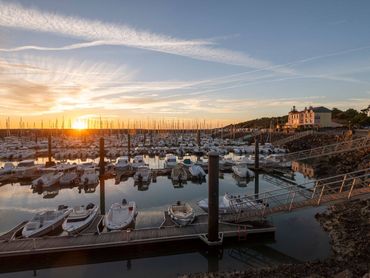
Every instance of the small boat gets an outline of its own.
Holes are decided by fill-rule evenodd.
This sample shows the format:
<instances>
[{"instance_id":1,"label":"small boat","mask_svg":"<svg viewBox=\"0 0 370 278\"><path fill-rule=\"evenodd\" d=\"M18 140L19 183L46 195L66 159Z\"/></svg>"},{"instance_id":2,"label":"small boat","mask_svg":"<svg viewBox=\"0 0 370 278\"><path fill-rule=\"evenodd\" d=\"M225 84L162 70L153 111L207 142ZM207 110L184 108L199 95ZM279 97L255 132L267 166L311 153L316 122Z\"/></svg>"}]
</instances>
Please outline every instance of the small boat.
<instances>
[{"instance_id":1,"label":"small boat","mask_svg":"<svg viewBox=\"0 0 370 278\"><path fill-rule=\"evenodd\" d=\"M122 230L127 228L130 224L134 223L137 212L136 204L133 200L128 203L124 198L121 203L123 204L118 203L114 203L110 208L108 213L105 217L105 226L106 226L108 230Z\"/></svg>"},{"instance_id":2,"label":"small boat","mask_svg":"<svg viewBox=\"0 0 370 278\"><path fill-rule=\"evenodd\" d=\"M234 213L236 212L263 208L266 205L253 200L245 196L235 195L226 193L224 196L220 196L219 199L219 213L221 214L230 213ZM198 206L204 210L204 211L208 212L208 200L207 198L198 202Z\"/></svg>"},{"instance_id":3,"label":"small boat","mask_svg":"<svg viewBox=\"0 0 370 278\"><path fill-rule=\"evenodd\" d=\"M168 209L168 213L172 221L177 225L181 226L185 226L192 223L193 222L195 218L195 214L193 208L187 203L181 203L179 200L176 204L170 205Z\"/></svg>"},{"instance_id":4,"label":"small boat","mask_svg":"<svg viewBox=\"0 0 370 278\"><path fill-rule=\"evenodd\" d=\"M0 170L0 175L7 175L13 173L15 168L14 164L10 162L5 162L3 167Z\"/></svg>"},{"instance_id":5,"label":"small boat","mask_svg":"<svg viewBox=\"0 0 370 278\"><path fill-rule=\"evenodd\" d=\"M64 174L60 172L56 172L58 173L49 173L45 174L33 181L32 182L32 186L40 188L40 187L45 188L52 187L52 186L57 184L62 176Z\"/></svg>"},{"instance_id":6,"label":"small boat","mask_svg":"<svg viewBox=\"0 0 370 278\"><path fill-rule=\"evenodd\" d=\"M173 168L177 165L177 161L176 156L175 156L172 154L167 154L165 158L164 167L165 168Z\"/></svg>"},{"instance_id":7,"label":"small boat","mask_svg":"<svg viewBox=\"0 0 370 278\"><path fill-rule=\"evenodd\" d=\"M193 165L193 161L192 163L191 159L187 158L183 160L182 163L183 165L187 167L191 167Z\"/></svg>"},{"instance_id":8,"label":"small boat","mask_svg":"<svg viewBox=\"0 0 370 278\"><path fill-rule=\"evenodd\" d=\"M130 159L126 156L120 156L122 157L118 157L114 166L115 170L118 171L126 171L130 169L131 168L129 160Z\"/></svg>"},{"instance_id":9,"label":"small boat","mask_svg":"<svg viewBox=\"0 0 370 278\"><path fill-rule=\"evenodd\" d=\"M201 179L205 178L206 174L204 170L201 166L197 165L192 165L189 169L189 171L193 178L197 178Z\"/></svg>"},{"instance_id":10,"label":"small boat","mask_svg":"<svg viewBox=\"0 0 370 278\"><path fill-rule=\"evenodd\" d=\"M35 160L24 160L20 162L19 162L17 166L14 170L15 173L17 178L24 179L32 178L33 177L38 173L39 169L39 165L36 165L34 161Z\"/></svg>"},{"instance_id":11,"label":"small boat","mask_svg":"<svg viewBox=\"0 0 370 278\"><path fill-rule=\"evenodd\" d=\"M141 166L145 166L146 164L145 165L144 159L142 155L138 155L136 156L135 156L131 164L132 166L132 168L136 169L140 167Z\"/></svg>"},{"instance_id":12,"label":"small boat","mask_svg":"<svg viewBox=\"0 0 370 278\"><path fill-rule=\"evenodd\" d=\"M135 182L142 182L147 183L145 182L150 182L151 178L151 171L149 167L147 166L140 166L136 171L133 178L134 178Z\"/></svg>"},{"instance_id":13,"label":"small boat","mask_svg":"<svg viewBox=\"0 0 370 278\"><path fill-rule=\"evenodd\" d=\"M73 172L67 172L62 175L59 181L59 182L61 186L65 186L77 184L79 180L78 174L76 172L72 171Z\"/></svg>"},{"instance_id":14,"label":"small boat","mask_svg":"<svg viewBox=\"0 0 370 278\"><path fill-rule=\"evenodd\" d=\"M232 170L235 175L241 178L250 178L254 177L254 172L249 169L248 168L246 165L234 165L236 166L232 166Z\"/></svg>"},{"instance_id":15,"label":"small boat","mask_svg":"<svg viewBox=\"0 0 370 278\"><path fill-rule=\"evenodd\" d=\"M64 222L62 226L64 230L70 234L78 233L86 228L93 222L96 217L97 216L99 207L91 203L89 203L86 207L82 206L73 208L73 209Z\"/></svg>"},{"instance_id":16,"label":"small boat","mask_svg":"<svg viewBox=\"0 0 370 278\"><path fill-rule=\"evenodd\" d=\"M22 237L36 237L45 235L51 232L56 230L61 227L64 221L68 216L71 210L64 206L59 206L57 210L48 210L37 213L24 227L22 231Z\"/></svg>"},{"instance_id":17,"label":"small boat","mask_svg":"<svg viewBox=\"0 0 370 278\"><path fill-rule=\"evenodd\" d=\"M91 185L98 184L99 182L99 177L95 170L95 168L86 168L84 171L84 172L80 179L81 184L86 185Z\"/></svg>"},{"instance_id":18,"label":"small boat","mask_svg":"<svg viewBox=\"0 0 370 278\"><path fill-rule=\"evenodd\" d=\"M187 181L187 172L185 166L181 164L176 165L172 170L171 173L171 178L173 181L180 182Z\"/></svg>"}]
</instances>

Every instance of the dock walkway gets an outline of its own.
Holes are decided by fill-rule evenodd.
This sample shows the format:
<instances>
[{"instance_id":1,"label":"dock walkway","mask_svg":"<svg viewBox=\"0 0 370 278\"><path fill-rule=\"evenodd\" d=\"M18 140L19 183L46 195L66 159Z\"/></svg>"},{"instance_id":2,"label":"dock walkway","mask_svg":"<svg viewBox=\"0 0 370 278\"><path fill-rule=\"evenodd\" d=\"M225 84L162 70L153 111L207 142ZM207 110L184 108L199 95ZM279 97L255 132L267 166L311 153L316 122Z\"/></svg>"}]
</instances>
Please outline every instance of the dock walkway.
<instances>
[{"instance_id":1,"label":"dock walkway","mask_svg":"<svg viewBox=\"0 0 370 278\"><path fill-rule=\"evenodd\" d=\"M198 223L183 227L169 226L165 226L154 228L147 228L123 231L106 232L99 234L87 234L83 233L75 236L62 236L5 240L0 241L0 258L4 257L31 255L75 251L82 251L92 249L96 249L114 247L121 247L138 245L142 247L148 244L155 244L167 242L179 242L191 239L200 239L200 236L208 233L208 224L204 223ZM224 223L219 223L219 232L223 234L223 238L238 237L241 229L249 234L254 234L273 233L276 227L271 226L252 228L248 226Z\"/></svg>"}]
</instances>

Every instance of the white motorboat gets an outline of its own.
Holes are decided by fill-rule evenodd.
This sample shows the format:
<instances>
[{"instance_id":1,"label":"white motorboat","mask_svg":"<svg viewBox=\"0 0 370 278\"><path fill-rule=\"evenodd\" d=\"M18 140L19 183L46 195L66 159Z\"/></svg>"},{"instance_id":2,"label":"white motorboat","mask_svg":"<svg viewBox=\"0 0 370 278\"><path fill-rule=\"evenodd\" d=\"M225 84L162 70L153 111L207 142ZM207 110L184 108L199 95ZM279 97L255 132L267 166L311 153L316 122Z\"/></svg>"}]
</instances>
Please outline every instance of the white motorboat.
<instances>
[{"instance_id":1,"label":"white motorboat","mask_svg":"<svg viewBox=\"0 0 370 278\"><path fill-rule=\"evenodd\" d=\"M167 154L165 158L164 164L164 168L173 168L177 165L177 161L176 156L175 156L172 154Z\"/></svg>"},{"instance_id":2,"label":"white motorboat","mask_svg":"<svg viewBox=\"0 0 370 278\"><path fill-rule=\"evenodd\" d=\"M67 217L71 211L71 209L69 209L64 206L60 206L57 210L48 210L37 213L24 227L22 231L22 237L36 237L45 235L60 228Z\"/></svg>"},{"instance_id":3,"label":"white motorboat","mask_svg":"<svg viewBox=\"0 0 370 278\"><path fill-rule=\"evenodd\" d=\"M232 170L235 175L241 178L251 178L255 176L254 172L249 169L248 168L246 165L234 165L236 166L232 166Z\"/></svg>"},{"instance_id":4,"label":"white motorboat","mask_svg":"<svg viewBox=\"0 0 370 278\"><path fill-rule=\"evenodd\" d=\"M144 166L146 165L145 163L142 155L139 155L135 156L131 164L132 166L132 168L136 169L140 167L140 166Z\"/></svg>"},{"instance_id":5,"label":"white motorboat","mask_svg":"<svg viewBox=\"0 0 370 278\"><path fill-rule=\"evenodd\" d=\"M202 179L206 176L206 174L204 170L201 166L197 165L192 165L189 169L189 171L193 178L197 178Z\"/></svg>"},{"instance_id":6,"label":"white motorboat","mask_svg":"<svg viewBox=\"0 0 370 278\"><path fill-rule=\"evenodd\" d=\"M116 171L125 171L130 169L130 165L129 158L126 156L120 156L122 157L118 157L115 164L114 165Z\"/></svg>"},{"instance_id":7,"label":"white motorboat","mask_svg":"<svg viewBox=\"0 0 370 278\"><path fill-rule=\"evenodd\" d=\"M178 164L172 169L171 174L171 178L173 181L180 182L187 181L188 176L187 173L185 166L181 164Z\"/></svg>"},{"instance_id":8,"label":"white motorboat","mask_svg":"<svg viewBox=\"0 0 370 278\"><path fill-rule=\"evenodd\" d=\"M149 182L151 179L151 171L149 167L147 166L141 166L139 167L138 167L135 173L133 179L134 177L135 182Z\"/></svg>"},{"instance_id":9,"label":"white motorboat","mask_svg":"<svg viewBox=\"0 0 370 278\"><path fill-rule=\"evenodd\" d=\"M251 155L247 156L241 157L241 159L237 161L238 164L255 165L255 155ZM264 165L268 163L268 161L266 161L266 157L264 155L260 154L259 155L259 164Z\"/></svg>"},{"instance_id":10,"label":"white motorboat","mask_svg":"<svg viewBox=\"0 0 370 278\"><path fill-rule=\"evenodd\" d=\"M99 177L95 170L95 168L86 168L84 171L84 172L80 178L80 180L81 184L86 185L94 185L99 183Z\"/></svg>"},{"instance_id":11,"label":"white motorboat","mask_svg":"<svg viewBox=\"0 0 370 278\"><path fill-rule=\"evenodd\" d=\"M11 162L5 162L3 167L0 170L0 175L6 175L10 174L14 172L15 168L14 164Z\"/></svg>"},{"instance_id":12,"label":"white motorboat","mask_svg":"<svg viewBox=\"0 0 370 278\"><path fill-rule=\"evenodd\" d=\"M122 204L118 203L114 203L110 208L108 213L105 217L105 226L106 226L108 230L120 230L125 229L133 223L134 223L137 212L136 204L133 200L128 203L125 199L123 199Z\"/></svg>"},{"instance_id":13,"label":"white motorboat","mask_svg":"<svg viewBox=\"0 0 370 278\"><path fill-rule=\"evenodd\" d=\"M78 233L86 228L93 222L96 217L97 216L99 207L91 203L89 203L86 207L82 206L73 208L73 209L64 222L62 226L64 230L70 234Z\"/></svg>"},{"instance_id":14,"label":"white motorboat","mask_svg":"<svg viewBox=\"0 0 370 278\"><path fill-rule=\"evenodd\" d=\"M73 171L71 172L67 172L62 175L59 181L60 185L63 186L73 185L78 183L79 182L79 178L77 173Z\"/></svg>"},{"instance_id":15,"label":"white motorboat","mask_svg":"<svg viewBox=\"0 0 370 278\"><path fill-rule=\"evenodd\" d=\"M219 199L219 212L220 214L231 213L239 212L240 210L244 211L263 208L266 204L259 203L245 196L235 195L226 193L224 196L220 196ZM208 198L207 198L198 202L198 206L204 210L204 211L208 212Z\"/></svg>"},{"instance_id":16,"label":"white motorboat","mask_svg":"<svg viewBox=\"0 0 370 278\"><path fill-rule=\"evenodd\" d=\"M34 161L35 160L24 160L20 162L19 162L17 166L14 170L16 177L21 179L23 178L27 178L34 177L35 175L39 170L39 166L36 165Z\"/></svg>"},{"instance_id":17,"label":"white motorboat","mask_svg":"<svg viewBox=\"0 0 370 278\"><path fill-rule=\"evenodd\" d=\"M172 221L177 225L181 226L185 226L192 223L193 222L195 218L195 214L193 209L188 203L184 203L178 202L176 204L170 205L168 209L168 213Z\"/></svg>"},{"instance_id":18,"label":"white motorboat","mask_svg":"<svg viewBox=\"0 0 370 278\"><path fill-rule=\"evenodd\" d=\"M32 180L32 185L35 189L36 187L41 188L39 187L45 188L52 187L52 186L57 184L62 176L64 174L60 172L56 172L58 173L49 173L45 174L33 181Z\"/></svg>"}]
</instances>

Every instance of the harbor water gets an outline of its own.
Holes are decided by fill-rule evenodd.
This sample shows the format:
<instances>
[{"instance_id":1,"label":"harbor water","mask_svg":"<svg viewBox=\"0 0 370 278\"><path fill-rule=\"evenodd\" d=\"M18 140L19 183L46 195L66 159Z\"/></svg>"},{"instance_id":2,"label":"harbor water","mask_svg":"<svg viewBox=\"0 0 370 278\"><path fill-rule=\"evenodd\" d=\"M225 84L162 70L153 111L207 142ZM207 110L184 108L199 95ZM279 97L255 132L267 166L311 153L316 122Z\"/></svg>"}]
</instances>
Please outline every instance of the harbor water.
<instances>
[{"instance_id":1,"label":"harbor water","mask_svg":"<svg viewBox=\"0 0 370 278\"><path fill-rule=\"evenodd\" d=\"M207 198L208 190L207 182L202 183L189 181L179 187L173 185L171 179L165 176L158 176L156 182L152 182L149 186L142 187L134 184L133 178L118 182L113 179L105 180L103 201L100 194L100 184L92 188L73 187L69 188L58 188L51 192L33 192L29 183L23 184L17 183L0 185L0 234L7 231L21 222L32 218L35 212L44 209L54 209L59 205L67 205L71 207L92 203L105 206L106 212L114 202L119 202L123 199L136 201L139 212L136 224L136 228L159 226L163 218L163 213L169 205L179 200L189 202L199 214L203 211L196 205L200 199ZM234 246L227 246L218 261L219 271L240 270L250 267L264 267L284 263L289 263L317 259L322 259L328 256L330 252L329 239L314 217L316 213L326 208L311 208L270 217L269 219L277 229L274 241L253 242L246 240ZM206 254L200 252L180 253L180 254L128 260L117 260L106 262L86 262L79 265L58 267L0 274L0 277L51 277L81 276L98 277L105 275L112 277L149 277L151 273L155 273L159 277L175 277L179 274L202 272L208 271L209 259ZM225 172L219 183L220 196L226 193L247 194L261 193L279 187L264 178L262 173L259 177L259 186L256 190L254 180L243 182L237 181L233 175ZM145 161L152 168L163 168L163 161L157 157L153 158L145 157ZM302 183L308 179L297 172L294 177L298 183ZM40 158L37 163L43 163Z\"/></svg>"}]
</instances>

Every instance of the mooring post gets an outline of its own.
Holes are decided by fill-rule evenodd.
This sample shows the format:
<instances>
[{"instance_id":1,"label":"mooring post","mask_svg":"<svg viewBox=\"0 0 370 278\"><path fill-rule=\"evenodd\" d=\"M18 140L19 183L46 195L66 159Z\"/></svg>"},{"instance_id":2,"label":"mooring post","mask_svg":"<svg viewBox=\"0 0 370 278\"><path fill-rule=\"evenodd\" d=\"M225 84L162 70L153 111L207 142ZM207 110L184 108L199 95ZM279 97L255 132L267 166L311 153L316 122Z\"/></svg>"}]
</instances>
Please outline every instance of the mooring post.
<instances>
[{"instance_id":1,"label":"mooring post","mask_svg":"<svg viewBox=\"0 0 370 278\"><path fill-rule=\"evenodd\" d=\"M259 167L259 141L257 137L255 139L255 170L258 171Z\"/></svg>"},{"instance_id":2,"label":"mooring post","mask_svg":"<svg viewBox=\"0 0 370 278\"><path fill-rule=\"evenodd\" d=\"M127 141L128 153L128 157L130 160L130 156L131 152L130 153L131 149L131 138L129 137L131 137L129 132L128 130Z\"/></svg>"},{"instance_id":3,"label":"mooring post","mask_svg":"<svg viewBox=\"0 0 370 278\"><path fill-rule=\"evenodd\" d=\"M104 157L105 159L104 141L104 138L102 136L99 141L99 173L100 177L102 177L104 176L105 168Z\"/></svg>"},{"instance_id":4,"label":"mooring post","mask_svg":"<svg viewBox=\"0 0 370 278\"><path fill-rule=\"evenodd\" d=\"M198 128L197 133L197 144L199 148L201 143L200 136L200 131Z\"/></svg>"},{"instance_id":5,"label":"mooring post","mask_svg":"<svg viewBox=\"0 0 370 278\"><path fill-rule=\"evenodd\" d=\"M219 154L216 152L211 152L207 155L209 156L208 169L208 201L208 241L215 242L219 241L218 221L219 219Z\"/></svg>"},{"instance_id":6,"label":"mooring post","mask_svg":"<svg viewBox=\"0 0 370 278\"><path fill-rule=\"evenodd\" d=\"M255 171L255 199L258 199L259 197L259 172L257 171Z\"/></svg>"},{"instance_id":7,"label":"mooring post","mask_svg":"<svg viewBox=\"0 0 370 278\"><path fill-rule=\"evenodd\" d=\"M50 165L51 163L51 155L52 157L51 151L52 153L51 148L51 136L49 133L48 138L48 161Z\"/></svg>"},{"instance_id":8,"label":"mooring post","mask_svg":"<svg viewBox=\"0 0 370 278\"><path fill-rule=\"evenodd\" d=\"M55 165L54 161L53 163L52 160L52 149L51 134L49 134L48 137L48 161L47 161L45 166L47 167L51 167Z\"/></svg>"},{"instance_id":9,"label":"mooring post","mask_svg":"<svg viewBox=\"0 0 370 278\"><path fill-rule=\"evenodd\" d=\"M208 264L208 272L210 273L214 272L215 273L219 271L219 257L220 249L216 248L210 248L209 247L207 256Z\"/></svg>"},{"instance_id":10,"label":"mooring post","mask_svg":"<svg viewBox=\"0 0 370 278\"><path fill-rule=\"evenodd\" d=\"M100 205L101 215L105 215L105 181L104 177L105 169L105 161L104 163L105 156L104 143L104 139L102 136L99 141L99 169L100 189Z\"/></svg>"}]
</instances>

